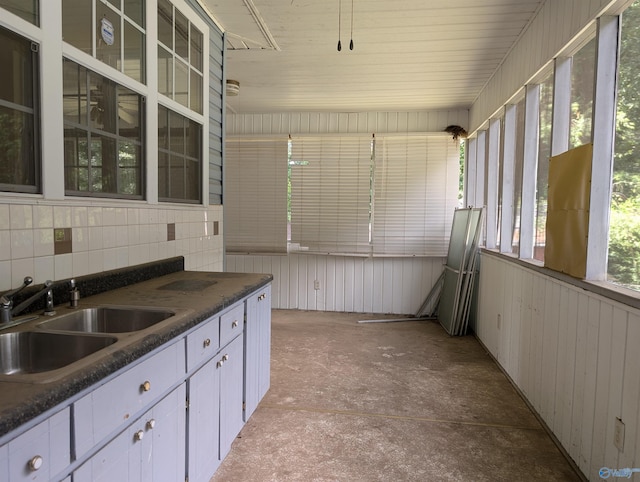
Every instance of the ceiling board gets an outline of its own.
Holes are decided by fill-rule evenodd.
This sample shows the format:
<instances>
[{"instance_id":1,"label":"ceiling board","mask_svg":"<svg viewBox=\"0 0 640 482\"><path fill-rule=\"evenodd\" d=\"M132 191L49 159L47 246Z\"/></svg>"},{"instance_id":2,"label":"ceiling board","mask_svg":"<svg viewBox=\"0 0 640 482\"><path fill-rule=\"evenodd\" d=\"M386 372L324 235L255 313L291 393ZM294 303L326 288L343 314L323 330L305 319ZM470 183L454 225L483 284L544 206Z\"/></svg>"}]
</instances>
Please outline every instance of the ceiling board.
<instances>
[{"instance_id":1,"label":"ceiling board","mask_svg":"<svg viewBox=\"0 0 640 482\"><path fill-rule=\"evenodd\" d=\"M228 106L236 113L268 113L318 111L339 112L370 111L406 111L469 108L541 6L544 0L353 0L353 38L351 35L351 0L318 1L314 0L202 0L227 32L226 77L240 82L240 95L226 98ZM338 27L338 6L342 5L340 31ZM351 37L354 41L354 51L348 50ZM342 44L341 53L336 48L339 36Z\"/></svg>"}]
</instances>

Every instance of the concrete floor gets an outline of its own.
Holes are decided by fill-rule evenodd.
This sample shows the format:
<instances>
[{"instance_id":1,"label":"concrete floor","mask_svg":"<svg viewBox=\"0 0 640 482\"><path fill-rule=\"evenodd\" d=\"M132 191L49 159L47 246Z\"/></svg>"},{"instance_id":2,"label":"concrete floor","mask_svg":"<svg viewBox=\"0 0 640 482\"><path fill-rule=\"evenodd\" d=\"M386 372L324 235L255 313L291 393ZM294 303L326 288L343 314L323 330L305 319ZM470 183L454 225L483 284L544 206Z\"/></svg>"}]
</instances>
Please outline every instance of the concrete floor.
<instances>
[{"instance_id":1,"label":"concrete floor","mask_svg":"<svg viewBox=\"0 0 640 482\"><path fill-rule=\"evenodd\" d=\"M434 321L358 324L361 319L383 318L378 315L372 315L274 310L272 318L272 351L271 388L232 446L231 451L212 480L216 482L317 481L581 481L497 366L472 336L452 338Z\"/></svg>"}]
</instances>

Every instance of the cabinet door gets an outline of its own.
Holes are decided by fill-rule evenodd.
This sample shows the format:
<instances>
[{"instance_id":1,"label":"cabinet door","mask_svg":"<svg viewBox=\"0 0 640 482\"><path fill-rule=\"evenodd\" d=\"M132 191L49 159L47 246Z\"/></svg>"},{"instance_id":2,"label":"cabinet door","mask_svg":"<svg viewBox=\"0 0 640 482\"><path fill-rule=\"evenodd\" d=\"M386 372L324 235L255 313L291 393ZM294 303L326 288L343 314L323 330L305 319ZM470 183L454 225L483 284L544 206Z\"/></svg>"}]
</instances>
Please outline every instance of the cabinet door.
<instances>
[{"instance_id":1,"label":"cabinet door","mask_svg":"<svg viewBox=\"0 0 640 482\"><path fill-rule=\"evenodd\" d=\"M70 464L70 410L66 408L0 447L0 480L13 482L24 481L48 481L61 472Z\"/></svg>"},{"instance_id":2,"label":"cabinet door","mask_svg":"<svg viewBox=\"0 0 640 482\"><path fill-rule=\"evenodd\" d=\"M195 373L188 381L189 389L188 430L189 446L189 482L205 482L209 480L219 466L219 421L220 399L219 389L220 381L220 373L217 368L218 357L207 363Z\"/></svg>"},{"instance_id":3,"label":"cabinet door","mask_svg":"<svg viewBox=\"0 0 640 482\"><path fill-rule=\"evenodd\" d=\"M159 402L106 445L76 470L73 477L74 482L105 482L120 481L127 482L150 481L161 482L171 480L184 480L186 451L185 442L185 404L186 396L185 387L183 383Z\"/></svg>"},{"instance_id":4,"label":"cabinet door","mask_svg":"<svg viewBox=\"0 0 640 482\"><path fill-rule=\"evenodd\" d=\"M248 420L260 401L269 389L270 383L271 331L271 307L270 286L266 286L247 299L247 319L245 333L245 407L244 421Z\"/></svg>"},{"instance_id":5,"label":"cabinet door","mask_svg":"<svg viewBox=\"0 0 640 482\"><path fill-rule=\"evenodd\" d=\"M243 369L244 365L243 354L243 336L238 336L231 343L221 350L216 366L220 374L220 460L223 460L230 450L231 444L242 428L243 424Z\"/></svg>"}]
</instances>

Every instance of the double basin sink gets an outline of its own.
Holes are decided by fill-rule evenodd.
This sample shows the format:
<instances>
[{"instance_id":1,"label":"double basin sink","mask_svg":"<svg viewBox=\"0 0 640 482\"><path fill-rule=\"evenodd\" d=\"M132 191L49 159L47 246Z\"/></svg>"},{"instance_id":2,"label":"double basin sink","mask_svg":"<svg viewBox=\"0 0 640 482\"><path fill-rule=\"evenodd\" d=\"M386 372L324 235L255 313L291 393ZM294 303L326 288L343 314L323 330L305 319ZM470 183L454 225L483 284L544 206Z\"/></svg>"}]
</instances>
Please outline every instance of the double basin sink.
<instances>
[{"instance_id":1,"label":"double basin sink","mask_svg":"<svg viewBox=\"0 0 640 482\"><path fill-rule=\"evenodd\" d=\"M60 369L85 358L117 342L121 336L144 331L163 321L175 316L176 312L171 310L141 307L119 306L101 306L75 309L45 321L29 323L29 328L8 332L0 332L0 378L6 381L29 381L29 375L36 375Z\"/></svg>"}]
</instances>

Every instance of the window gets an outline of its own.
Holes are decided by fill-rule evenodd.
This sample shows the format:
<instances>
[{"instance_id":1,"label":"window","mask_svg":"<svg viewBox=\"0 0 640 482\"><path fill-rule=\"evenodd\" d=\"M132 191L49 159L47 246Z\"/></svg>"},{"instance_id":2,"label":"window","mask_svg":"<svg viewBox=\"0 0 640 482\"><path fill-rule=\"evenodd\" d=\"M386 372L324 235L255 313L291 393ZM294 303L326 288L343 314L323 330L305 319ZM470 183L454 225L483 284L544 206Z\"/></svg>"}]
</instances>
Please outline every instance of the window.
<instances>
[{"instance_id":1,"label":"window","mask_svg":"<svg viewBox=\"0 0 640 482\"><path fill-rule=\"evenodd\" d=\"M161 105L158 109L158 192L159 200L164 201L199 203L202 199L202 126L194 121Z\"/></svg>"},{"instance_id":2,"label":"window","mask_svg":"<svg viewBox=\"0 0 640 482\"><path fill-rule=\"evenodd\" d=\"M640 2L636 1L622 15L616 126L615 149L613 172L613 184L610 219L608 262L608 280L635 290L640 290L640 140L637 133L637 127L640 123L640 80L637 73L640 66L640 32L637 27L640 23Z\"/></svg>"},{"instance_id":3,"label":"window","mask_svg":"<svg viewBox=\"0 0 640 482\"><path fill-rule=\"evenodd\" d=\"M124 73L135 80L144 83L145 79L145 66L144 62L145 42L145 0L63 0L63 39L70 44L110 66ZM94 27L96 34L92 34Z\"/></svg>"},{"instance_id":4,"label":"window","mask_svg":"<svg viewBox=\"0 0 640 482\"><path fill-rule=\"evenodd\" d=\"M291 174L291 243L315 252L352 254L369 252L369 232L371 197L371 179L372 141L371 137L323 137L292 137Z\"/></svg>"},{"instance_id":5,"label":"window","mask_svg":"<svg viewBox=\"0 0 640 482\"><path fill-rule=\"evenodd\" d=\"M548 180L549 160L551 152L552 113L553 103L553 75L549 75L540 85L539 122L539 132L538 155L536 185L535 224L534 241L534 259L544 261L544 251L546 235L546 221L548 190Z\"/></svg>"},{"instance_id":6,"label":"window","mask_svg":"<svg viewBox=\"0 0 640 482\"><path fill-rule=\"evenodd\" d=\"M64 121L65 143L64 156L66 193L70 195L90 195L139 199L143 194L143 104L144 100L142 96L65 58L64 63Z\"/></svg>"},{"instance_id":7,"label":"window","mask_svg":"<svg viewBox=\"0 0 640 482\"><path fill-rule=\"evenodd\" d=\"M4 191L13 191L34 193L39 191L40 148L38 99L38 46L30 41L0 27L0 63L4 71L0 78L0 189Z\"/></svg>"},{"instance_id":8,"label":"window","mask_svg":"<svg viewBox=\"0 0 640 482\"><path fill-rule=\"evenodd\" d=\"M0 0L0 7L5 9L27 21L35 25L39 25L39 0Z\"/></svg>"},{"instance_id":9,"label":"window","mask_svg":"<svg viewBox=\"0 0 640 482\"><path fill-rule=\"evenodd\" d=\"M225 185L224 201L225 209L225 217L234 221L225 225L226 251L238 253L287 253L287 178L288 138L263 138L251 139L226 138Z\"/></svg>"},{"instance_id":10,"label":"window","mask_svg":"<svg viewBox=\"0 0 640 482\"><path fill-rule=\"evenodd\" d=\"M448 136L420 136L376 136L372 231L373 254L385 255L446 256L448 247L453 212L457 205L459 170L459 145Z\"/></svg>"},{"instance_id":11,"label":"window","mask_svg":"<svg viewBox=\"0 0 640 482\"><path fill-rule=\"evenodd\" d=\"M198 113L203 113L203 34L178 10L167 0L158 0L158 84L159 92Z\"/></svg>"},{"instance_id":12,"label":"window","mask_svg":"<svg viewBox=\"0 0 640 482\"><path fill-rule=\"evenodd\" d=\"M525 101L524 98L516 105L516 136L514 165L513 192L512 233L511 237L512 241L512 253L519 254L520 248L520 234L521 220L522 198L522 186L524 158L524 142L525 120Z\"/></svg>"},{"instance_id":13,"label":"window","mask_svg":"<svg viewBox=\"0 0 640 482\"><path fill-rule=\"evenodd\" d=\"M595 58L596 43L594 38L579 50L572 58L571 79L571 118L570 125L569 148L573 148L591 142L592 135L591 131L592 121L593 102L595 71Z\"/></svg>"}]
</instances>

